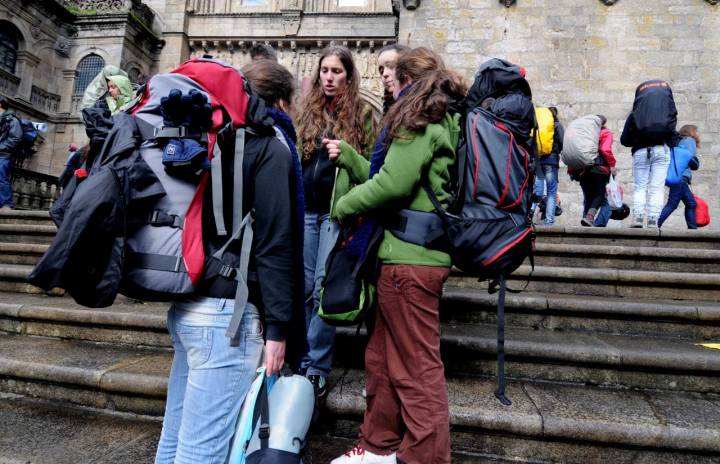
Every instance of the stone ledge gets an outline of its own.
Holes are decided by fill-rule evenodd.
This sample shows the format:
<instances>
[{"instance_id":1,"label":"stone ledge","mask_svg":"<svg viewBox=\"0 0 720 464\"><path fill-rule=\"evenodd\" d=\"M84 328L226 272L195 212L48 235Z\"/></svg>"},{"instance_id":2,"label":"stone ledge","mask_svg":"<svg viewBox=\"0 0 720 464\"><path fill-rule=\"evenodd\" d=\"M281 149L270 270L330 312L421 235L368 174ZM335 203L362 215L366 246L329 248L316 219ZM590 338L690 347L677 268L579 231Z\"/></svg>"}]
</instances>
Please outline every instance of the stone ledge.
<instances>
[{"instance_id":1,"label":"stone ledge","mask_svg":"<svg viewBox=\"0 0 720 464\"><path fill-rule=\"evenodd\" d=\"M691 372L696 375L713 376L720 375L720 357L716 351L695 345L696 341L683 339L605 334L588 334L527 328L505 327L505 350L508 361L521 360L553 364L610 367L614 369L647 371L655 373L666 372ZM495 324L467 324L447 325L441 326L441 343L444 348L457 349L490 358L495 358L497 330ZM351 339L355 336L355 328L342 327L337 330L337 335Z\"/></svg>"},{"instance_id":2,"label":"stone ledge","mask_svg":"<svg viewBox=\"0 0 720 464\"><path fill-rule=\"evenodd\" d=\"M16 233L44 235L50 235L54 237L57 232L57 228L53 225L44 225L22 224L0 224L0 233Z\"/></svg>"},{"instance_id":3,"label":"stone ledge","mask_svg":"<svg viewBox=\"0 0 720 464\"><path fill-rule=\"evenodd\" d=\"M591 314L596 315L603 314L615 316L633 316L653 318L669 318L694 321L720 321L720 307L716 303L667 300L653 300L633 301L626 298L544 294L540 293L524 293L518 294L507 294L505 302L505 307L508 312L519 309L527 309L536 312L550 313L559 312L577 313L579 315ZM447 286L443 293L443 303L460 303L493 306L497 305L497 294L488 294L487 290Z\"/></svg>"},{"instance_id":4,"label":"stone ledge","mask_svg":"<svg viewBox=\"0 0 720 464\"><path fill-rule=\"evenodd\" d=\"M552 438L617 445L712 452L720 452L720 404L716 395L605 389L555 384L508 382L507 395L514 403L508 407L503 406L494 398L495 382L488 380L448 379L451 425L540 438ZM364 410L365 402L361 392L366 383L364 373L353 370L340 380L337 374L333 376L327 406L335 414L360 416Z\"/></svg>"},{"instance_id":5,"label":"stone ledge","mask_svg":"<svg viewBox=\"0 0 720 464\"><path fill-rule=\"evenodd\" d=\"M8 335L0 335L0 375L9 377L72 385L104 391L116 392L155 397L165 397L168 376L172 355L168 350L143 348L131 348L97 344L93 343Z\"/></svg>"},{"instance_id":6,"label":"stone ledge","mask_svg":"<svg viewBox=\"0 0 720 464\"><path fill-rule=\"evenodd\" d=\"M673 259L708 261L720 263L720 249L716 250L685 248L637 247L639 246L566 244L546 243L539 240L536 244L536 256L563 254L593 257L601 256L606 257L651 258L668 260ZM720 273L720 264L717 265Z\"/></svg>"}]
</instances>

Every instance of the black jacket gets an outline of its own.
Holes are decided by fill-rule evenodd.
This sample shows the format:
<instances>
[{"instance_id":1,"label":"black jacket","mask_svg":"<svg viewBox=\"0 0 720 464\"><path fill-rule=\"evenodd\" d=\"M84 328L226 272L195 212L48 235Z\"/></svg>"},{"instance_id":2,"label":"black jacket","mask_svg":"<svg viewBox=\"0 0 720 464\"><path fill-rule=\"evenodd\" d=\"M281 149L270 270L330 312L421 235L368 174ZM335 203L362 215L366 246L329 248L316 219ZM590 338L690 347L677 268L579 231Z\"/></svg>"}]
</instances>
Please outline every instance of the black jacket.
<instances>
[{"instance_id":1,"label":"black jacket","mask_svg":"<svg viewBox=\"0 0 720 464\"><path fill-rule=\"evenodd\" d=\"M251 130L246 133L243 167L243 216L253 209L254 213L254 239L249 271L249 301L259 308L264 319L267 339L276 341L287 340L286 352L288 356L302 356L305 339L305 320L301 289L303 285L301 250L302 237L297 236L294 220L297 202L294 189L297 181L292 156L287 146L276 135L272 118L266 113L263 102L252 101L258 106L247 111L254 116L249 123ZM203 236L206 258L225 244L228 236L217 236L212 206L212 184L205 192L203 210ZM217 276L203 281L198 289L198 294L212 297L235 298L236 284L234 280ZM232 224L232 190L233 156L223 156L224 217L226 225ZM223 131L218 135L223 153L233 154L235 136L234 131Z\"/></svg>"},{"instance_id":2,"label":"black jacket","mask_svg":"<svg viewBox=\"0 0 720 464\"><path fill-rule=\"evenodd\" d=\"M305 204L305 210L320 214L325 214L330 213L332 192L335 184L336 165L329 159L327 150L323 146L319 146L313 153L310 159L302 162L303 181Z\"/></svg>"},{"instance_id":3,"label":"black jacket","mask_svg":"<svg viewBox=\"0 0 720 464\"><path fill-rule=\"evenodd\" d=\"M12 111L7 111L2 114L2 118L0 120L0 157L9 157L13 156L22 139L22 129L19 120Z\"/></svg>"},{"instance_id":4,"label":"black jacket","mask_svg":"<svg viewBox=\"0 0 720 464\"><path fill-rule=\"evenodd\" d=\"M58 231L51 245L30 274L29 281L34 285L47 290L57 287L64 288L80 304L90 307L106 307L112 304L116 296L122 275L122 266L125 242L124 227L127 211L145 201L152 201L165 192L150 168L141 158L136 148L139 144L139 133L133 118L124 113L118 113L114 118L114 126L90 171L90 175L76 187L72 200L65 203L64 210L58 212L61 219Z\"/></svg>"}]
</instances>

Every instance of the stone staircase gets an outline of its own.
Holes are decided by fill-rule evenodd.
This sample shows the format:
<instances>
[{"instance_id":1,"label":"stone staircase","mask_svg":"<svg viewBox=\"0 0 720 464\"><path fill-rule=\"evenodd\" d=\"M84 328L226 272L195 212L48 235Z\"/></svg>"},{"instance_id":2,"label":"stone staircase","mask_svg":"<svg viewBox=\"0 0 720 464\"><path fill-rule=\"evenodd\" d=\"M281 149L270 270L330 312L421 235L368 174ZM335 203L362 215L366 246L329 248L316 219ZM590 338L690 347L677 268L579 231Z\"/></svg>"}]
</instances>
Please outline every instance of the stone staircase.
<instances>
[{"instance_id":1,"label":"stone staircase","mask_svg":"<svg viewBox=\"0 0 720 464\"><path fill-rule=\"evenodd\" d=\"M553 227L539 229L534 271L523 265L508 283L511 288L526 290L508 294L506 302L507 324L506 341L509 407L502 406L494 397L495 377L496 296L472 279L457 273L449 278L441 306L442 346L449 391L454 462L603 463L720 463L720 350L705 348L698 343L720 340L720 232L598 229ZM157 416L162 414L172 352L165 327L166 304L137 302L120 296L112 308L90 309L77 306L70 298L46 295L23 281L52 238L54 229L44 212L0 212L0 393L51 401L42 407L68 410L91 407L87 417L124 417L122 413L140 414L156 428L142 428L142 443L153 452L148 430L159 431ZM324 463L354 441L364 408L362 359L365 336L345 327L337 332L336 367L322 427L314 434L309 462ZM144 462L133 453L117 454L135 457L112 462Z\"/></svg>"}]
</instances>

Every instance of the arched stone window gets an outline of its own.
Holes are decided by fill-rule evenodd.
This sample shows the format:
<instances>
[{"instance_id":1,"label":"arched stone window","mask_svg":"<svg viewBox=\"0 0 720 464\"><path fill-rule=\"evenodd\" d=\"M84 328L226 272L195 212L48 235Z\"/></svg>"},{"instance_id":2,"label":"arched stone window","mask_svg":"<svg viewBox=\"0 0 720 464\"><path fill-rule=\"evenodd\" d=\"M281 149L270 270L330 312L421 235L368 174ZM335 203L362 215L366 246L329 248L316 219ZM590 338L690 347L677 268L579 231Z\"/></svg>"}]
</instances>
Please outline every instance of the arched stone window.
<instances>
[{"instance_id":1,"label":"arched stone window","mask_svg":"<svg viewBox=\"0 0 720 464\"><path fill-rule=\"evenodd\" d=\"M104 59L100 56L96 54L90 54L81 59L76 69L77 73L75 78L73 94L76 95L82 95L87 87L95 76L101 71L105 65Z\"/></svg>"},{"instance_id":2,"label":"arched stone window","mask_svg":"<svg viewBox=\"0 0 720 464\"><path fill-rule=\"evenodd\" d=\"M11 23L4 21L0 21L0 68L14 74L17 57L18 47L18 33L16 28Z\"/></svg>"}]
</instances>

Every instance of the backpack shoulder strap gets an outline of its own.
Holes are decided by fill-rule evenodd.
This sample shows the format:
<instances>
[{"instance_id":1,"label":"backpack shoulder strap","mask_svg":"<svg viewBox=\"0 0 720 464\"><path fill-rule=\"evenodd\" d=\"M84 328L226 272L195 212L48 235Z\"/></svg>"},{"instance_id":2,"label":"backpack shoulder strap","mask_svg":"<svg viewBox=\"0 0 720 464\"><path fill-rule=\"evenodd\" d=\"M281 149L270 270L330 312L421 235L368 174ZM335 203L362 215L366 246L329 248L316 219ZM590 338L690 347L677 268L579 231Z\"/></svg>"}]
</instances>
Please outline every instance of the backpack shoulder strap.
<instances>
[{"instance_id":1,"label":"backpack shoulder strap","mask_svg":"<svg viewBox=\"0 0 720 464\"><path fill-rule=\"evenodd\" d=\"M259 426L258 437L260 440L260 449L267 449L269 446L269 437L270 433L269 424L270 417L269 412L268 388L267 376L263 373L263 381L256 401L252 419L253 427ZM258 420L260 421L258 425Z\"/></svg>"}]
</instances>

